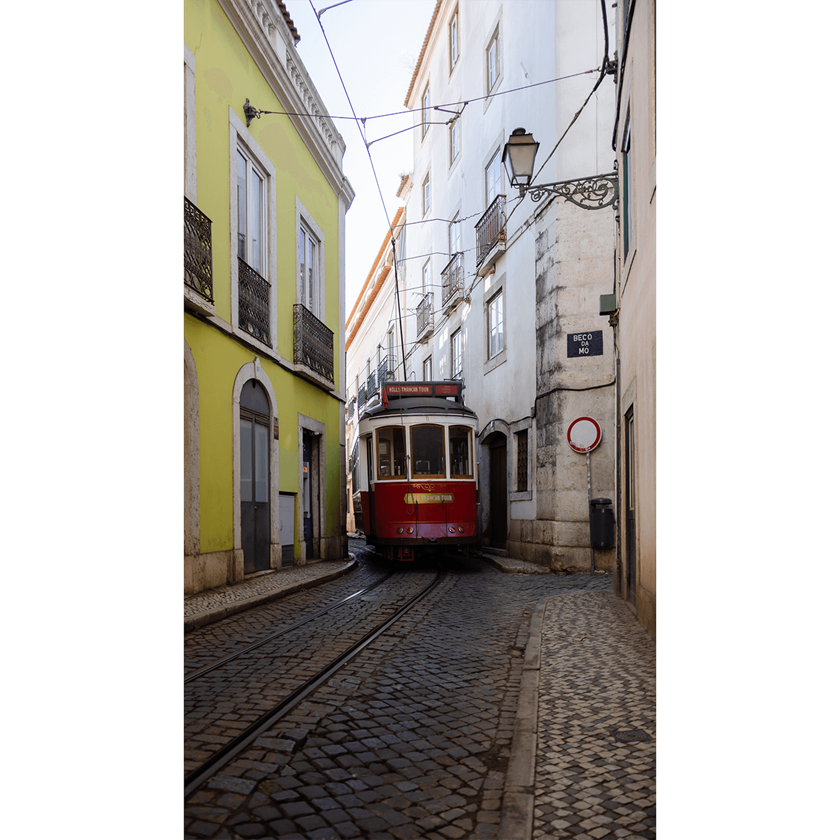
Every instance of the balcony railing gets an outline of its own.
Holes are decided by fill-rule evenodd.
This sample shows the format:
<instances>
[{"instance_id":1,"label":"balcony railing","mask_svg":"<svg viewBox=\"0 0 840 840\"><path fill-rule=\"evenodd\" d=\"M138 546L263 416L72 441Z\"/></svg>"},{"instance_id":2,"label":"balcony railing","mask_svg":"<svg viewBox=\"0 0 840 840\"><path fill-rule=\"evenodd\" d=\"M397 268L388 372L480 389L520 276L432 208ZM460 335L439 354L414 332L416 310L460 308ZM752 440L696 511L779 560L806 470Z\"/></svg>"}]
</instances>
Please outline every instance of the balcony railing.
<instances>
[{"instance_id":1,"label":"balcony railing","mask_svg":"<svg viewBox=\"0 0 840 840\"><path fill-rule=\"evenodd\" d=\"M423 298L417 310L417 339L419 340L432 330L434 325L433 310L433 296L430 291Z\"/></svg>"},{"instance_id":2,"label":"balcony railing","mask_svg":"<svg viewBox=\"0 0 840 840\"><path fill-rule=\"evenodd\" d=\"M238 298L239 328L253 336L267 346L271 347L270 310L270 284L242 259L238 257Z\"/></svg>"},{"instance_id":3,"label":"balcony railing","mask_svg":"<svg viewBox=\"0 0 840 840\"><path fill-rule=\"evenodd\" d=\"M294 364L302 364L334 384L333 342L334 333L302 304L295 304L293 308L294 312Z\"/></svg>"},{"instance_id":4,"label":"balcony railing","mask_svg":"<svg viewBox=\"0 0 840 840\"><path fill-rule=\"evenodd\" d=\"M477 269L497 243L504 242L506 237L505 226L506 222L505 207L505 195L497 195L475 227L477 252L476 261Z\"/></svg>"},{"instance_id":5,"label":"balcony railing","mask_svg":"<svg viewBox=\"0 0 840 840\"><path fill-rule=\"evenodd\" d=\"M362 385L358 392L358 403L361 408L367 400L368 396L367 390L365 385Z\"/></svg>"},{"instance_id":6,"label":"balcony railing","mask_svg":"<svg viewBox=\"0 0 840 840\"><path fill-rule=\"evenodd\" d=\"M464 280L463 257L462 252L454 255L442 273L442 304L445 309L456 304L461 299L464 297Z\"/></svg>"},{"instance_id":7,"label":"balcony railing","mask_svg":"<svg viewBox=\"0 0 840 840\"><path fill-rule=\"evenodd\" d=\"M184 234L184 281L187 286L213 304L212 251L211 220L198 209L189 199L185 197Z\"/></svg>"},{"instance_id":8,"label":"balcony railing","mask_svg":"<svg viewBox=\"0 0 840 840\"><path fill-rule=\"evenodd\" d=\"M388 379L393 379L395 374L396 366L396 356L386 356L380 361L377 372L379 385Z\"/></svg>"},{"instance_id":9,"label":"balcony railing","mask_svg":"<svg viewBox=\"0 0 840 840\"><path fill-rule=\"evenodd\" d=\"M356 399L354 398L350 400L347 406L347 410L348 420L351 421L353 420L355 415Z\"/></svg>"}]
</instances>

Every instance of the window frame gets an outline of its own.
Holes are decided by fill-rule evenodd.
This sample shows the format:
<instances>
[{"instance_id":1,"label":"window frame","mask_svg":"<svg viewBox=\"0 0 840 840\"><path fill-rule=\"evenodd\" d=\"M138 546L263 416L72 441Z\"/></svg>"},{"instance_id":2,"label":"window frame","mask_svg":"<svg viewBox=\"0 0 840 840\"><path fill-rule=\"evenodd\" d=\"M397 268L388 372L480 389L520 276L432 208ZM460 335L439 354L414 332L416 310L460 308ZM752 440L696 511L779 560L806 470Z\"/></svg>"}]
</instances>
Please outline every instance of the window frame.
<instances>
[{"instance_id":1,"label":"window frame","mask_svg":"<svg viewBox=\"0 0 840 840\"><path fill-rule=\"evenodd\" d=\"M485 209L490 207L490 206L497 196L504 194L504 183L502 161L502 147L500 144L490 155L485 164L484 173ZM498 185L498 188L491 197L489 187L488 175L490 168L497 162L498 164L498 177L494 179L493 186Z\"/></svg>"},{"instance_id":2,"label":"window frame","mask_svg":"<svg viewBox=\"0 0 840 840\"><path fill-rule=\"evenodd\" d=\"M421 424L414 424L409 427L409 442L410 448L407 454L409 462L410 479L413 481L424 480L433 480L446 479L447 459L448 452L447 443L446 426L438 423L423 423ZM441 430L442 444L441 458L444 469L443 473L416 473L414 467L414 434L416 430L429 427L437 428Z\"/></svg>"},{"instance_id":3,"label":"window frame","mask_svg":"<svg viewBox=\"0 0 840 840\"><path fill-rule=\"evenodd\" d=\"M454 424L447 427L448 458L447 467L449 471L449 478L457 480L460 479L473 479L474 475L474 452L473 429L468 426L458 424ZM453 472L452 467L452 454L451 433L453 429L465 429L467 432L468 445L467 462L469 470L469 474L462 474Z\"/></svg>"},{"instance_id":4,"label":"window frame","mask_svg":"<svg viewBox=\"0 0 840 840\"><path fill-rule=\"evenodd\" d=\"M428 172L425 177L422 183L421 194L422 214L422 218L425 218L429 212L431 207L431 193L430 172Z\"/></svg>"},{"instance_id":5,"label":"window frame","mask_svg":"<svg viewBox=\"0 0 840 840\"><path fill-rule=\"evenodd\" d=\"M510 474L516 482L515 486L516 490L509 493L510 502L530 501L533 497L533 487L535 448L535 442L534 421L530 416L510 424L511 441L516 441L516 446L509 446L509 466ZM527 433L527 451L526 455L527 467L526 490L519 490L518 474L519 460L519 437L520 433Z\"/></svg>"},{"instance_id":6,"label":"window frame","mask_svg":"<svg viewBox=\"0 0 840 840\"><path fill-rule=\"evenodd\" d=\"M400 425L390 425L388 426L382 426L375 429L375 438L374 442L375 448L375 476L377 481L403 481L407 480L409 454L408 452L405 431L405 427ZM396 474L385 476L381 475L380 434L384 431L393 431L398 430L402 435L404 457L404 461L403 465L405 470L404 474ZM390 456L390 464L395 465L395 446ZM393 445L393 440L385 442Z\"/></svg>"},{"instance_id":7,"label":"window frame","mask_svg":"<svg viewBox=\"0 0 840 840\"><path fill-rule=\"evenodd\" d=\"M501 289L488 300L487 307L487 336L488 334L487 357L488 361L493 359L506 349L505 313L505 303L503 291ZM499 347L493 352L494 331L493 316L494 304L499 304L499 316L495 331L496 335L500 335ZM502 329L497 329L500 324Z\"/></svg>"},{"instance_id":8,"label":"window frame","mask_svg":"<svg viewBox=\"0 0 840 840\"><path fill-rule=\"evenodd\" d=\"M323 323L325 323L326 295L326 273L325 236L322 230L298 196L295 196L295 272L295 302L304 306ZM310 308L302 295L299 254L300 236L303 231L312 238L316 246L317 258L316 256L315 291L316 298L314 308Z\"/></svg>"},{"instance_id":9,"label":"window frame","mask_svg":"<svg viewBox=\"0 0 840 840\"><path fill-rule=\"evenodd\" d=\"M276 353L278 340L277 314L277 242L276 167L230 106L228 110L229 126L229 195L230 275L231 327L233 334L251 346L264 352L266 346L249 333L239 327L238 202L237 153L241 152L263 174L265 199L264 206L265 226L264 245L265 273L260 275L269 283L269 306L270 348Z\"/></svg>"},{"instance_id":10,"label":"window frame","mask_svg":"<svg viewBox=\"0 0 840 840\"><path fill-rule=\"evenodd\" d=\"M459 42L460 36L459 13L459 8L456 4L455 10L450 19L448 28L449 38L449 72L452 73L460 57L460 46Z\"/></svg>"},{"instance_id":11,"label":"window frame","mask_svg":"<svg viewBox=\"0 0 840 840\"><path fill-rule=\"evenodd\" d=\"M634 160L632 152L632 115L628 106L621 146L622 162L622 227L623 255L622 260L625 264L629 261L635 240L635 200L634 177Z\"/></svg>"},{"instance_id":12,"label":"window frame","mask_svg":"<svg viewBox=\"0 0 840 840\"><path fill-rule=\"evenodd\" d=\"M484 376L507 361L508 350L507 343L507 335L510 325L506 317L507 310L506 299L506 274L502 274L499 278L487 287L484 291L483 306L484 310L483 314L484 366ZM489 357L490 343L490 305L500 294L502 298L504 329L504 337L502 349L495 356Z\"/></svg>"},{"instance_id":13,"label":"window frame","mask_svg":"<svg viewBox=\"0 0 840 840\"><path fill-rule=\"evenodd\" d=\"M484 73L485 91L488 96L495 92L498 88L503 77L501 20L497 20L494 25L491 34L486 43L484 51ZM491 66L495 74L495 78L491 72ZM493 62L492 56L496 56Z\"/></svg>"},{"instance_id":14,"label":"window frame","mask_svg":"<svg viewBox=\"0 0 840 840\"><path fill-rule=\"evenodd\" d=\"M423 360L423 377L422 381L433 381L433 356L430 354L427 358ZM428 362L428 378L426 375L426 366Z\"/></svg>"},{"instance_id":15,"label":"window frame","mask_svg":"<svg viewBox=\"0 0 840 840\"><path fill-rule=\"evenodd\" d=\"M450 167L454 165L460 157L461 153L461 136L460 117L456 117L449 127L449 159Z\"/></svg>"},{"instance_id":16,"label":"window frame","mask_svg":"<svg viewBox=\"0 0 840 840\"><path fill-rule=\"evenodd\" d=\"M450 335L450 374L452 379L459 379L463 378L463 331L460 325ZM458 370L455 369L456 347L457 345Z\"/></svg>"},{"instance_id":17,"label":"window frame","mask_svg":"<svg viewBox=\"0 0 840 840\"><path fill-rule=\"evenodd\" d=\"M428 132L430 125L430 115L431 107L430 103L431 99L430 94L430 83L427 82L421 98L421 140L425 138Z\"/></svg>"}]
</instances>

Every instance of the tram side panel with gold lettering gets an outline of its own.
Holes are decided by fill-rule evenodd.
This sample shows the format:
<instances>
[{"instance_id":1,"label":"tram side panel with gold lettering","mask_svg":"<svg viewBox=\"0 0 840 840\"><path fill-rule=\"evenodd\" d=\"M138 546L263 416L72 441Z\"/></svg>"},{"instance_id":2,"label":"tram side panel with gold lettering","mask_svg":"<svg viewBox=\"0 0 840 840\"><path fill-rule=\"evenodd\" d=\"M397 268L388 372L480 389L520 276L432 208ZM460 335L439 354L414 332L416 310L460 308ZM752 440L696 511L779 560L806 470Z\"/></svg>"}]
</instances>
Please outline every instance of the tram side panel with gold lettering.
<instances>
[{"instance_id":1,"label":"tram side panel with gold lettering","mask_svg":"<svg viewBox=\"0 0 840 840\"><path fill-rule=\"evenodd\" d=\"M357 439L354 443L352 457L354 502L369 543L377 545L387 556L397 559L413 559L417 551L449 546L459 546L466 551L479 545L476 449L477 416L463 404L461 381L441 382L391 382L383 384L381 391L360 410Z\"/></svg>"}]
</instances>

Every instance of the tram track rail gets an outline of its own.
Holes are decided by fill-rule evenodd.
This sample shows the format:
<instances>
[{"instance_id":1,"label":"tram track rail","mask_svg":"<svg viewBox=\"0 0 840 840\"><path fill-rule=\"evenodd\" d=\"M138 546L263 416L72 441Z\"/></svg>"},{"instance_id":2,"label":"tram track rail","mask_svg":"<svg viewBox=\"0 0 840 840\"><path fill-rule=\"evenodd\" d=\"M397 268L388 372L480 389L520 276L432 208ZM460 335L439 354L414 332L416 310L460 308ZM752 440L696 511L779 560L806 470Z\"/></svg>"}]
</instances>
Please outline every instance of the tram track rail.
<instances>
[{"instance_id":1,"label":"tram track rail","mask_svg":"<svg viewBox=\"0 0 840 840\"><path fill-rule=\"evenodd\" d=\"M394 573L390 572L372 584L291 625L283 628L230 654L191 672L184 677L184 684L186 685L206 675L228 663L257 649L263 645L297 629L304 625L337 609L349 602L370 592L386 582Z\"/></svg>"},{"instance_id":2,"label":"tram track rail","mask_svg":"<svg viewBox=\"0 0 840 840\"><path fill-rule=\"evenodd\" d=\"M264 733L279 722L303 701L312 694L410 611L416 605L430 595L446 576L444 570L438 567L433 581L365 635L263 714L237 736L218 749L207 759L185 776L185 801L206 781L248 747ZM247 651L243 650L190 675L194 679ZM390 574L372 586L350 597L357 597L383 583ZM322 611L321 615L346 602L348 598ZM283 633L279 633L255 644L256 647ZM318 616L314 615L296 625L304 624ZM284 633L293 628L284 628Z\"/></svg>"}]
</instances>

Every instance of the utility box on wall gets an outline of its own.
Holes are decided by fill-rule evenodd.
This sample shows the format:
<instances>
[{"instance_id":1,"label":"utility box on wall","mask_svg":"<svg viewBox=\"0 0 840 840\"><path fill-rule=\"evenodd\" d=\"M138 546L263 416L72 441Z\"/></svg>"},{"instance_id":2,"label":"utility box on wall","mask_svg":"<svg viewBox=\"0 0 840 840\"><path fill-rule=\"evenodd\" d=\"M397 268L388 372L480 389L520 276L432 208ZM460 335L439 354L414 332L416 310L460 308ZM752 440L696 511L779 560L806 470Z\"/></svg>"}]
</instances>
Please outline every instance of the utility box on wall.
<instances>
[{"instance_id":1,"label":"utility box on wall","mask_svg":"<svg viewBox=\"0 0 840 840\"><path fill-rule=\"evenodd\" d=\"M590 535L592 548L611 549L614 545L614 538L615 522L611 499L605 498L590 499Z\"/></svg>"},{"instance_id":2,"label":"utility box on wall","mask_svg":"<svg viewBox=\"0 0 840 840\"><path fill-rule=\"evenodd\" d=\"M282 548L282 566L291 566L294 562L294 520L295 494L287 494L280 492L279 500L280 544Z\"/></svg>"}]
</instances>

